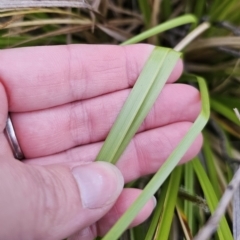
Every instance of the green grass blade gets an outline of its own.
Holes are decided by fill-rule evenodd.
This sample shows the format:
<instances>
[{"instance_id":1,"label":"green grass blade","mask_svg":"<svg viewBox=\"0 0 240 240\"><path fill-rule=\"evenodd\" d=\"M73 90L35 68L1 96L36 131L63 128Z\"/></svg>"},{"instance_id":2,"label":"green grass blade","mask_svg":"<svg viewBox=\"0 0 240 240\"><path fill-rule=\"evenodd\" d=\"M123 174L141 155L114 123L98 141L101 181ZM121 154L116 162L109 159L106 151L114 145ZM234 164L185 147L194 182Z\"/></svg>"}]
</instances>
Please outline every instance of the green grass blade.
<instances>
[{"instance_id":1,"label":"green grass blade","mask_svg":"<svg viewBox=\"0 0 240 240\"><path fill-rule=\"evenodd\" d=\"M199 20L201 19L201 18L204 14L203 15L205 4L206 6L206 1L204 0L199 0L195 2L194 3L194 13Z\"/></svg>"},{"instance_id":2,"label":"green grass blade","mask_svg":"<svg viewBox=\"0 0 240 240\"><path fill-rule=\"evenodd\" d=\"M170 16L172 12L172 2L168 0L163 0L162 3L161 7L162 9L161 14L163 17L163 19L168 19Z\"/></svg>"},{"instance_id":3,"label":"green grass blade","mask_svg":"<svg viewBox=\"0 0 240 240\"><path fill-rule=\"evenodd\" d=\"M202 109L198 117L182 140L175 150L171 154L147 185L143 191L137 199L110 230L103 239L106 240L113 240L118 238L125 230L143 207L152 196L159 188L169 175L191 145L206 124L209 118L210 113L209 108L209 103L208 92L207 87L205 81L201 78L197 76L197 80L199 84L202 102Z\"/></svg>"},{"instance_id":4,"label":"green grass blade","mask_svg":"<svg viewBox=\"0 0 240 240\"><path fill-rule=\"evenodd\" d=\"M239 98L227 96L221 96L217 95L219 96L212 96L211 100L212 99L218 102L219 102L224 105L228 107L232 110L233 108L237 108L240 109L240 103Z\"/></svg>"},{"instance_id":5,"label":"green grass blade","mask_svg":"<svg viewBox=\"0 0 240 240\"><path fill-rule=\"evenodd\" d=\"M130 234L129 233L130 237L130 240L136 240L134 234L134 229L133 228L129 230Z\"/></svg>"},{"instance_id":6,"label":"green grass blade","mask_svg":"<svg viewBox=\"0 0 240 240\"><path fill-rule=\"evenodd\" d=\"M194 174L193 167L190 161L184 165L184 182L186 190L192 194L194 194ZM187 200L185 200L184 203L184 212L186 216L189 227L192 234L194 233L195 227L195 223L193 219L194 215L193 210L193 203Z\"/></svg>"},{"instance_id":7,"label":"green grass blade","mask_svg":"<svg viewBox=\"0 0 240 240\"><path fill-rule=\"evenodd\" d=\"M149 26L151 18L151 9L149 5L149 2L146 0L138 0L138 2L142 15L143 13L144 21L146 26Z\"/></svg>"},{"instance_id":8,"label":"green grass blade","mask_svg":"<svg viewBox=\"0 0 240 240\"><path fill-rule=\"evenodd\" d=\"M171 226L173 220L173 216L176 203L177 200L178 190L180 183L182 171L182 167L180 166L175 169L171 174L169 183L166 196L161 214L161 216L159 220L157 231L155 235L154 239L159 240L168 240Z\"/></svg>"},{"instance_id":9,"label":"green grass blade","mask_svg":"<svg viewBox=\"0 0 240 240\"><path fill-rule=\"evenodd\" d=\"M168 237L170 228L172 221L173 213L176 203L178 191L182 169L182 167L177 167L172 173L170 177L165 181L162 187L157 205L154 211L153 217L152 217L150 226L146 235L145 240L156 239L157 239L156 235L154 238L154 234L157 228L157 224L159 226L156 234L157 234L159 237L159 234L163 234ZM163 221L167 221L168 222L163 222Z\"/></svg>"},{"instance_id":10,"label":"green grass blade","mask_svg":"<svg viewBox=\"0 0 240 240\"><path fill-rule=\"evenodd\" d=\"M144 225L147 223L143 223L139 225L133 228L132 228L128 230L132 230L132 235L134 235L133 238L134 236L134 240L144 240L144 238L146 234L146 227L148 226ZM121 238L119 239L121 240L125 240L125 238L123 237ZM133 240L131 239L126 239L129 240Z\"/></svg>"},{"instance_id":11,"label":"green grass blade","mask_svg":"<svg viewBox=\"0 0 240 240\"><path fill-rule=\"evenodd\" d=\"M215 190L212 185L199 159L196 157L192 162L194 169L199 181L205 196L210 210L212 214L214 212L218 204L219 199L218 199L216 195ZM223 217L219 224L219 228L218 228L217 232L219 239L220 240L232 240L233 238L225 217Z\"/></svg>"},{"instance_id":12,"label":"green grass blade","mask_svg":"<svg viewBox=\"0 0 240 240\"><path fill-rule=\"evenodd\" d=\"M220 0L214 0L210 6L209 13L210 15L211 13L211 16L215 13L217 8L220 6L221 6L221 5L224 1ZM225 1L226 3L228 0Z\"/></svg>"},{"instance_id":13,"label":"green grass blade","mask_svg":"<svg viewBox=\"0 0 240 240\"><path fill-rule=\"evenodd\" d=\"M224 20L225 16L228 15L231 9L236 3L236 1L234 0L224 0L226 1L221 1L221 4L215 8L211 15L211 19L214 20Z\"/></svg>"},{"instance_id":14,"label":"green grass blade","mask_svg":"<svg viewBox=\"0 0 240 240\"><path fill-rule=\"evenodd\" d=\"M156 47L150 57L132 90L122 109L107 138L104 143L104 144L97 157L96 160L107 161L115 164L136 132L151 108L159 94L172 71L176 63L180 56L180 53L166 48L162 48Z\"/></svg>"},{"instance_id":15,"label":"green grass blade","mask_svg":"<svg viewBox=\"0 0 240 240\"><path fill-rule=\"evenodd\" d=\"M148 231L146 235L145 240L149 240L154 238L154 235L158 224L159 218L163 209L164 204L168 189L170 178L167 178L162 187L161 188L160 196L155 209L154 212L153 216L151 220L151 223L149 227Z\"/></svg>"},{"instance_id":16,"label":"green grass blade","mask_svg":"<svg viewBox=\"0 0 240 240\"><path fill-rule=\"evenodd\" d=\"M230 1L228 0L224 0L226 1L221 1L221 3L213 9L211 16L212 19L217 20L215 19L220 20L218 17L220 16L218 15L224 11L222 10L228 8L229 4L231 4L231 0Z\"/></svg>"},{"instance_id":17,"label":"green grass blade","mask_svg":"<svg viewBox=\"0 0 240 240\"><path fill-rule=\"evenodd\" d=\"M215 110L215 111L219 113L231 121L240 126L240 123L232 109L217 101L218 100L211 99L211 108Z\"/></svg>"},{"instance_id":18,"label":"green grass blade","mask_svg":"<svg viewBox=\"0 0 240 240\"><path fill-rule=\"evenodd\" d=\"M183 16L175 18L159 25L148 30L122 43L121 45L125 45L137 43L142 41L148 38L165 31L182 25L192 23L196 24L197 22L196 16L189 14Z\"/></svg>"},{"instance_id":19,"label":"green grass blade","mask_svg":"<svg viewBox=\"0 0 240 240\"><path fill-rule=\"evenodd\" d=\"M206 161L208 176L209 174L209 178L212 184L216 194L219 199L221 195L221 191L220 189L218 176L215 165L216 163L215 159L214 161L214 156L211 147L209 137L206 131L203 134L204 138L203 147L203 153Z\"/></svg>"}]
</instances>

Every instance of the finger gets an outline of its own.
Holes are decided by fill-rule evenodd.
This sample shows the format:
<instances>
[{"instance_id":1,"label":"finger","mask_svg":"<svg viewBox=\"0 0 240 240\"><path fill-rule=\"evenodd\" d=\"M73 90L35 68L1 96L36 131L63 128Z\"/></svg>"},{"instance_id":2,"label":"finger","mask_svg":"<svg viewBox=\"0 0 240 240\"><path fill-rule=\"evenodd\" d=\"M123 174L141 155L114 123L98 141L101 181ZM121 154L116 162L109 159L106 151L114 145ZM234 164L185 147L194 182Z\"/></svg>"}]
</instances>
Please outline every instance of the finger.
<instances>
[{"instance_id":1,"label":"finger","mask_svg":"<svg viewBox=\"0 0 240 240\"><path fill-rule=\"evenodd\" d=\"M136 189L124 189L124 190L111 210L102 218L98 221L98 236L103 236L117 221L127 210L134 202L139 196L141 194L142 190ZM156 205L156 200L153 196L141 210L136 217L132 222L129 227L133 227L138 225L145 221L150 215L155 207Z\"/></svg>"},{"instance_id":2,"label":"finger","mask_svg":"<svg viewBox=\"0 0 240 240\"><path fill-rule=\"evenodd\" d=\"M47 167L26 165L17 161L4 159L1 163L0 174L1 178L0 187L0 220L1 224L0 233L0 239L63 239L71 235L78 230L86 228L97 221L111 209L121 192L123 187L123 179L119 170L111 164L101 162L82 165L78 164L70 164L62 166L58 165L46 166Z\"/></svg>"},{"instance_id":3,"label":"finger","mask_svg":"<svg viewBox=\"0 0 240 240\"><path fill-rule=\"evenodd\" d=\"M27 113L20 113L12 114L12 119L22 150L27 158L39 157L60 152L79 145L87 144L104 140L110 130L128 95L130 90L123 90L116 93L106 95L96 98L80 102L69 104L51 109ZM144 131L176 122L183 121L189 121L193 122L199 114L201 106L199 92L194 88L188 85L180 84L167 84L164 88L138 132Z\"/></svg>"},{"instance_id":4,"label":"finger","mask_svg":"<svg viewBox=\"0 0 240 240\"><path fill-rule=\"evenodd\" d=\"M0 81L0 144L0 152L1 154L10 158L13 156L12 151L4 133L3 134L6 124L7 120L8 106L7 102L7 98L4 87Z\"/></svg>"},{"instance_id":5,"label":"finger","mask_svg":"<svg viewBox=\"0 0 240 240\"><path fill-rule=\"evenodd\" d=\"M138 189L124 189L117 201L111 210L102 218L95 224L87 228L82 231L80 231L69 238L69 240L89 240L94 239L98 236L102 236L106 234L109 230L117 221L127 210L131 205L138 197L141 193L142 191ZM138 225L140 224L148 218L152 212L156 204L156 200L154 196L153 198L148 201L147 203L141 210L133 221L129 227L133 227Z\"/></svg>"},{"instance_id":6,"label":"finger","mask_svg":"<svg viewBox=\"0 0 240 240\"><path fill-rule=\"evenodd\" d=\"M3 131L6 125L8 109L7 97L4 87L1 83L0 81L0 132L4 132Z\"/></svg>"},{"instance_id":7,"label":"finger","mask_svg":"<svg viewBox=\"0 0 240 240\"><path fill-rule=\"evenodd\" d=\"M140 133L135 136L119 160L117 165L124 177L125 182L129 182L142 176L156 172L180 142L192 125L190 122L178 122L162 127ZM91 145L81 146L49 157L45 157L27 160L26 163L33 164L39 164L41 165L65 162L89 162L94 161L103 143L89 144ZM185 154L181 160L181 163L188 161L198 154L202 145L202 135L199 135Z\"/></svg>"},{"instance_id":8,"label":"finger","mask_svg":"<svg viewBox=\"0 0 240 240\"><path fill-rule=\"evenodd\" d=\"M155 46L140 44L139 45L123 46L76 45L56 46L34 47L4 50L1 51L1 58L0 73L1 79L7 91L9 102L9 109L14 112L35 110L52 107L70 102L94 97L127 88L133 86L152 50ZM179 61L168 81L171 82L176 81L182 71L182 61Z\"/></svg>"}]
</instances>

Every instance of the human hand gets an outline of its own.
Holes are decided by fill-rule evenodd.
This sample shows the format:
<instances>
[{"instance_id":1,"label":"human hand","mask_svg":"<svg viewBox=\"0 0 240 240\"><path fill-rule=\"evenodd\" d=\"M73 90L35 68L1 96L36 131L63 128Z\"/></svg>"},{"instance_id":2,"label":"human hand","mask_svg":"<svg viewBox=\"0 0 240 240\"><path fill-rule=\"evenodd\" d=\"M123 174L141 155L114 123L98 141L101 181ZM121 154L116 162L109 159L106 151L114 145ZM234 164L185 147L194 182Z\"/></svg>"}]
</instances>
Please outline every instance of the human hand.
<instances>
[{"instance_id":1,"label":"human hand","mask_svg":"<svg viewBox=\"0 0 240 240\"><path fill-rule=\"evenodd\" d=\"M103 235L138 196L142 190L132 189L123 189L123 184L147 174L156 172L161 165L181 140L199 113L200 109L200 99L198 91L192 87L182 84L171 84L181 75L183 63L179 61L160 95L145 121L117 164L118 169L109 163L93 162L121 108L153 48L149 45L135 45L123 47L115 46L81 45L70 45L1 50L0 55L0 179L0 239L62 239L72 235L71 239L92 239L98 235ZM21 162L14 159L8 142L3 132L5 127L8 112L12 113L11 117L20 145L25 156L25 160ZM146 219L151 213L154 207L154 199L151 199L134 221L131 226L137 225ZM203 137L199 136L183 158L182 162L189 160L197 154L201 146Z\"/></svg>"}]
</instances>

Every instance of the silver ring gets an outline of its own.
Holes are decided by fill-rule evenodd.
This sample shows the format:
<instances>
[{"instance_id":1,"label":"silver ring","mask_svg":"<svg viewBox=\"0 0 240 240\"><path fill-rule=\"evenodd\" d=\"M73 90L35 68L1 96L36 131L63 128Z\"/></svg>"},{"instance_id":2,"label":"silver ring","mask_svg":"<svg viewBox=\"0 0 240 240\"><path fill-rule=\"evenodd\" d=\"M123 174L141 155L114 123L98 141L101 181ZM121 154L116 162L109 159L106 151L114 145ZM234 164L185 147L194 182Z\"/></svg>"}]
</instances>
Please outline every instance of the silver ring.
<instances>
[{"instance_id":1,"label":"silver ring","mask_svg":"<svg viewBox=\"0 0 240 240\"><path fill-rule=\"evenodd\" d=\"M19 160L22 160L24 157L23 153L18 142L14 129L10 116L8 115L5 131L13 152L15 158Z\"/></svg>"}]
</instances>

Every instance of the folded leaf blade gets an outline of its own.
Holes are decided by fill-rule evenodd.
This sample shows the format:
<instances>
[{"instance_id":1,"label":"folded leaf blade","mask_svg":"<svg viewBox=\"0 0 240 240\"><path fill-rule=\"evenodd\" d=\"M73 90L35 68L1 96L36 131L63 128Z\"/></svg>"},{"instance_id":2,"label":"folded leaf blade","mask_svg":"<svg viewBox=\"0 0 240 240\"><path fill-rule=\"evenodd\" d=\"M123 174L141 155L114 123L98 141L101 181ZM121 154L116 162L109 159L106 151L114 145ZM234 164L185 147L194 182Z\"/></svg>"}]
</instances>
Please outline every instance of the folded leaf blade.
<instances>
[{"instance_id":1,"label":"folded leaf blade","mask_svg":"<svg viewBox=\"0 0 240 240\"><path fill-rule=\"evenodd\" d=\"M153 51L149 59L139 77L115 122L105 142L96 159L96 160L107 161L115 164L131 140L134 135L137 131L144 119L147 115L162 89L164 85L171 73L176 63L180 56L180 53L166 48L156 47Z\"/></svg>"}]
</instances>

